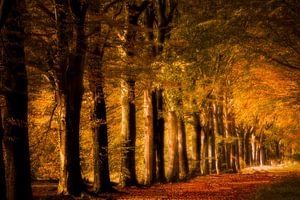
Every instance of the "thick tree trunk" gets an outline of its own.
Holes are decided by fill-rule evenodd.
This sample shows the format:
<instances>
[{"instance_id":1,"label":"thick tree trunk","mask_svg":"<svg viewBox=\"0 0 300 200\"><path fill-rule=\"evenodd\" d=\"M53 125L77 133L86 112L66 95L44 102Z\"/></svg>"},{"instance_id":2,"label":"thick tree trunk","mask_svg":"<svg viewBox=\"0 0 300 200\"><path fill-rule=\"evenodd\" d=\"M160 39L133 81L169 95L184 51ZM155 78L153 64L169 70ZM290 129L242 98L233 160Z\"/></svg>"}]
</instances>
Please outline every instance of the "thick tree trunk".
<instances>
[{"instance_id":1,"label":"thick tree trunk","mask_svg":"<svg viewBox=\"0 0 300 200\"><path fill-rule=\"evenodd\" d=\"M122 153L120 181L120 185L124 187L125 186L135 185L137 183L135 169L135 151L136 129L136 120L135 116L136 110L134 101L135 99L135 94L134 90L135 82L131 80L121 80L121 96L122 118L122 122L121 133L123 141L123 148Z\"/></svg>"},{"instance_id":2,"label":"thick tree trunk","mask_svg":"<svg viewBox=\"0 0 300 200\"><path fill-rule=\"evenodd\" d=\"M150 90L149 91L148 89L144 91L144 104L145 124L145 131L144 129L145 140L144 161L145 161L144 182L147 185L152 184L155 179L155 173L156 173L155 169L156 165L155 160L155 149L154 140L155 142L154 133L153 115L154 115L152 104L153 106L153 96Z\"/></svg>"},{"instance_id":3,"label":"thick tree trunk","mask_svg":"<svg viewBox=\"0 0 300 200\"><path fill-rule=\"evenodd\" d=\"M99 86L95 86L94 95L93 93L94 99L94 111L93 118L94 116L96 126L94 127L93 140L93 149L94 159L93 157L94 165L94 181L93 188L95 193L106 192L111 190L112 188L110 181L109 165L108 154L108 134L107 125L106 110L105 97L102 82Z\"/></svg>"},{"instance_id":4,"label":"thick tree trunk","mask_svg":"<svg viewBox=\"0 0 300 200\"><path fill-rule=\"evenodd\" d=\"M280 139L279 141L275 141L275 146L276 156L276 160L279 161L280 161L281 157L280 152Z\"/></svg>"},{"instance_id":5,"label":"thick tree trunk","mask_svg":"<svg viewBox=\"0 0 300 200\"><path fill-rule=\"evenodd\" d=\"M4 159L3 152L3 147L2 145L4 133L4 124L3 120L4 116L4 108L2 111L1 104L1 98L0 101L0 199L6 200L6 188L5 171Z\"/></svg>"},{"instance_id":6,"label":"thick tree trunk","mask_svg":"<svg viewBox=\"0 0 300 200\"><path fill-rule=\"evenodd\" d=\"M20 0L12 9L10 15L9 15L5 25L4 40L6 60L4 65L7 73L6 82L5 80L7 90L5 94L5 107L7 114L4 120L5 127L4 134L4 149L6 161L5 173L6 183L6 196L8 200L21 199L32 199L31 183L30 162L29 154L28 133L27 118L28 112L27 108L28 104L27 75L25 64L24 41L24 28L22 18L22 14L25 2Z\"/></svg>"},{"instance_id":7,"label":"thick tree trunk","mask_svg":"<svg viewBox=\"0 0 300 200\"><path fill-rule=\"evenodd\" d=\"M250 131L247 130L245 137L245 142L244 140L245 146L244 145L245 149L244 151L245 153L245 164L246 166L250 166L251 164L251 152L250 137Z\"/></svg>"},{"instance_id":8,"label":"thick tree trunk","mask_svg":"<svg viewBox=\"0 0 300 200\"><path fill-rule=\"evenodd\" d=\"M82 189L82 183L80 167L79 138L79 132L80 116L81 104L83 92L83 59L79 54L73 58L70 59L70 64L69 68L67 72L66 87L67 87L64 96L65 106L65 131L61 133L61 145L63 153L61 154L64 165L61 179L64 179L59 186L59 193L64 194L71 194L77 196L81 193Z\"/></svg>"},{"instance_id":9,"label":"thick tree trunk","mask_svg":"<svg viewBox=\"0 0 300 200\"><path fill-rule=\"evenodd\" d=\"M203 153L204 157L201 159L204 159L204 170L203 170L205 175L209 174L211 170L210 165L211 167L209 160L209 133L208 127L206 127L204 131L205 136L204 137L204 149Z\"/></svg>"},{"instance_id":10,"label":"thick tree trunk","mask_svg":"<svg viewBox=\"0 0 300 200\"><path fill-rule=\"evenodd\" d=\"M188 159L187 154L186 137L185 125L183 117L179 117L178 122L178 142L179 160L179 166L181 178L186 178L189 172Z\"/></svg>"},{"instance_id":11,"label":"thick tree trunk","mask_svg":"<svg viewBox=\"0 0 300 200\"><path fill-rule=\"evenodd\" d=\"M217 120L218 115L217 106L215 102L212 105L212 123L213 127L212 138L212 145L213 149L214 163L213 161L214 166L213 168L215 169L217 174L219 174L219 169L218 148L219 144L217 140L220 134L219 133L219 129L218 118Z\"/></svg>"},{"instance_id":12,"label":"thick tree trunk","mask_svg":"<svg viewBox=\"0 0 300 200\"><path fill-rule=\"evenodd\" d=\"M69 65L65 73L65 86L61 86L64 88L63 95L64 93L65 109L65 132L62 132L61 137L61 144L62 150L65 155L61 154L64 166L62 168L65 170L61 172L61 178L62 180L59 184L58 192L62 194L68 194L76 196L80 195L83 188L82 177L81 179L80 158L79 137L80 123L80 115L83 92L83 76L85 57L85 51L86 45L84 31L84 16L79 17L81 18L76 18L75 28L76 34L76 46L74 52L69 55L68 61Z\"/></svg>"},{"instance_id":13,"label":"thick tree trunk","mask_svg":"<svg viewBox=\"0 0 300 200\"><path fill-rule=\"evenodd\" d=\"M193 114L193 130L191 134L192 134L192 170L192 174L196 174L200 172L200 166L201 144L201 128L200 117L199 113L195 112Z\"/></svg>"},{"instance_id":14,"label":"thick tree trunk","mask_svg":"<svg viewBox=\"0 0 300 200\"><path fill-rule=\"evenodd\" d=\"M225 101L224 105L223 110L224 108L224 130L225 146L224 145L225 152L226 168L227 170L231 169L232 165L231 164L231 153L232 149L231 148L231 144L229 143L230 131L229 119L228 112L228 107L227 100L225 97L224 103Z\"/></svg>"},{"instance_id":15,"label":"thick tree trunk","mask_svg":"<svg viewBox=\"0 0 300 200\"><path fill-rule=\"evenodd\" d=\"M155 125L154 133L156 138L156 158L157 164L156 162L157 168L157 173L156 171L157 177L157 181L160 182L164 182L166 181L165 172L165 168L164 149L164 145L165 127L165 122L163 114L163 96L162 94L163 92L160 88L153 93L153 110L154 110L153 114L153 118Z\"/></svg>"},{"instance_id":16,"label":"thick tree trunk","mask_svg":"<svg viewBox=\"0 0 300 200\"><path fill-rule=\"evenodd\" d=\"M178 181L179 177L179 165L178 146L178 120L175 111L169 111L168 114L168 134L169 138L168 147L169 160L168 167L168 181L173 182L174 182Z\"/></svg>"},{"instance_id":17,"label":"thick tree trunk","mask_svg":"<svg viewBox=\"0 0 300 200\"><path fill-rule=\"evenodd\" d=\"M200 160L200 171L202 175L206 174L206 166L205 168L206 162L206 142L205 144L206 140L205 137L206 137L204 129L202 127L200 138L201 142L200 143L200 151L201 155Z\"/></svg>"},{"instance_id":18,"label":"thick tree trunk","mask_svg":"<svg viewBox=\"0 0 300 200\"><path fill-rule=\"evenodd\" d=\"M90 31L99 30L93 37L90 37L90 41L89 50L90 48L89 67L88 71L89 75L89 82L90 90L93 93L94 105L92 117L94 123L92 141L93 139L93 152L94 174L94 178L93 189L95 193L107 192L112 190L112 186L110 182L109 160L108 155L108 135L107 120L106 103L104 91L105 83L103 72L103 65L104 47L106 41L102 42L101 39L103 31L102 30L102 23L91 23L90 27ZM98 16L102 13L100 13L101 1L96 1L91 3L90 8L90 14L94 16Z\"/></svg>"},{"instance_id":19,"label":"thick tree trunk","mask_svg":"<svg viewBox=\"0 0 300 200\"><path fill-rule=\"evenodd\" d=\"M256 164L256 150L255 139L255 135L253 132L251 135L251 162L252 160L251 164L254 165Z\"/></svg>"},{"instance_id":20,"label":"thick tree trunk","mask_svg":"<svg viewBox=\"0 0 300 200\"><path fill-rule=\"evenodd\" d=\"M260 140L259 138L260 142L259 140L260 145L259 156L260 164L259 162L260 166L262 166L266 163L265 160L265 155L266 151L265 153L264 142L264 137L262 132L260 135Z\"/></svg>"}]
</instances>

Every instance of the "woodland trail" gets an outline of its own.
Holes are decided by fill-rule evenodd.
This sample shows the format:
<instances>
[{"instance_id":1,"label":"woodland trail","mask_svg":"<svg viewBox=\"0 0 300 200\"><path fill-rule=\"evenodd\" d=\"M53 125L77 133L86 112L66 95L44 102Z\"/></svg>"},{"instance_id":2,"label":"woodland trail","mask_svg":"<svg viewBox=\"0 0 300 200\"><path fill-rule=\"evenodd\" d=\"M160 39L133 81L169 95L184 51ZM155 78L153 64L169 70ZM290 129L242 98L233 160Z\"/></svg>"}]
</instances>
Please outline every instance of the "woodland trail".
<instances>
[{"instance_id":1,"label":"woodland trail","mask_svg":"<svg viewBox=\"0 0 300 200\"><path fill-rule=\"evenodd\" d=\"M33 184L33 190L35 199L151 199L155 200L162 199L191 199L230 200L239 199L241 200L256 199L261 188L268 188L269 193L274 185L274 189L279 186L279 190L275 191L276 199L300 199L300 173L295 171L285 170L258 170L246 171L245 173L235 174L227 174L203 176L199 176L185 182L162 184L157 184L150 187L136 187L124 188L114 187L119 192L111 193L106 193L102 194L97 197L93 197L88 195L84 195L80 198L65 197L57 196L56 193L56 184L47 184L43 185ZM258 199L274 199L274 197L269 197L262 193ZM292 190L286 190L286 188L292 188Z\"/></svg>"}]
</instances>

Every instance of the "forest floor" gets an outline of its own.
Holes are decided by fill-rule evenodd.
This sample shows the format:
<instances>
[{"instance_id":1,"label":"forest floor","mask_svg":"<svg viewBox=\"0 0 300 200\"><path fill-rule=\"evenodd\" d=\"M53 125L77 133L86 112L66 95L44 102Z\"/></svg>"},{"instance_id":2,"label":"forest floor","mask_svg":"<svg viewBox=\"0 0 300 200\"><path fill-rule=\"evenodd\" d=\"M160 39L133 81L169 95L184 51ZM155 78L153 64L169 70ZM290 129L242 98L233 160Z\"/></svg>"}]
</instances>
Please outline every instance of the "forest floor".
<instances>
[{"instance_id":1,"label":"forest floor","mask_svg":"<svg viewBox=\"0 0 300 200\"><path fill-rule=\"evenodd\" d=\"M203 176L199 176L184 182L163 184L157 184L150 187L136 187L124 188L114 187L118 192L110 193L104 193L96 197L86 194L76 198L56 195L56 183L42 182L34 182L33 189L34 199L45 199L49 200L60 199L111 199L151 199L155 200L162 199L200 199L221 200L225 199L232 200L236 199L247 200L257 199L260 200L279 200L284 199L293 200L300 199L300 163L293 163L295 164L258 167L246 168L241 173L235 174L226 174Z\"/></svg>"}]
</instances>

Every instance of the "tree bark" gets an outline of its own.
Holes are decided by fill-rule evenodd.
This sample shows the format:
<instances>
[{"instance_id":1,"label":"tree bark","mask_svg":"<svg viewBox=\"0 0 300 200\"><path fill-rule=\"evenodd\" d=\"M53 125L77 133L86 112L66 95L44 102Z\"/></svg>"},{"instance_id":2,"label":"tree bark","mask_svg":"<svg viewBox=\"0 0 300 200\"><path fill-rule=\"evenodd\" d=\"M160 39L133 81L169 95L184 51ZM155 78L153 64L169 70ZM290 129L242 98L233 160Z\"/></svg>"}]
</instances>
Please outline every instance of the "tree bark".
<instances>
[{"instance_id":1,"label":"tree bark","mask_svg":"<svg viewBox=\"0 0 300 200\"><path fill-rule=\"evenodd\" d=\"M90 49L89 60L89 67L88 71L89 79L89 84L90 90L93 94L94 104L93 110L92 117L94 123L92 140L93 140L93 148L94 178L93 189L96 194L98 193L110 191L112 190L112 186L110 180L109 162L108 151L108 133L107 122L106 101L104 92L105 82L103 71L103 59L106 41L102 42L101 39L103 33L102 26L101 22L97 23L91 23L90 27L90 31L99 31L90 37L90 44L88 45ZM102 13L100 13L101 1L95 1L91 3L90 8L90 12L93 17L98 16Z\"/></svg>"},{"instance_id":2,"label":"tree bark","mask_svg":"<svg viewBox=\"0 0 300 200\"><path fill-rule=\"evenodd\" d=\"M211 169L210 166L211 166L209 160L210 153L209 152L210 150L209 145L210 147L209 143L209 139L210 141L209 136L210 138L209 133L209 129L207 126L204 131L205 136L204 137L204 152L203 156L204 155L202 159L204 159L204 170L203 170L205 175L210 174Z\"/></svg>"},{"instance_id":3,"label":"tree bark","mask_svg":"<svg viewBox=\"0 0 300 200\"><path fill-rule=\"evenodd\" d=\"M179 160L179 166L181 178L186 178L189 172L188 159L187 154L186 137L186 133L184 120L182 116L178 118L178 142Z\"/></svg>"},{"instance_id":4,"label":"tree bark","mask_svg":"<svg viewBox=\"0 0 300 200\"><path fill-rule=\"evenodd\" d=\"M214 167L216 171L217 174L219 174L219 159L218 150L219 144L217 138L220 134L219 135L219 131L218 118L217 120L218 115L216 102L213 102L212 105L212 118L213 132L212 137L213 145L214 163Z\"/></svg>"},{"instance_id":5,"label":"tree bark","mask_svg":"<svg viewBox=\"0 0 300 200\"><path fill-rule=\"evenodd\" d=\"M6 161L5 173L6 183L6 198L10 200L19 199L32 199L30 163L29 153L28 130L27 121L28 109L27 72L26 73L24 46L24 26L22 13L25 12L25 2L20 0L21 1L14 1L14 6L12 7L5 24L4 40L6 60L5 61L4 66L7 73L6 82L5 80L7 90L4 95L5 101L5 110L8 112L3 120L5 129L4 130L4 149Z\"/></svg>"},{"instance_id":6,"label":"tree bark","mask_svg":"<svg viewBox=\"0 0 300 200\"><path fill-rule=\"evenodd\" d=\"M127 186L134 185L137 183L135 171L135 152L136 130L136 120L135 116L136 110L134 100L135 102L135 94L134 90L135 82L131 80L121 80L121 96L122 118L122 122L121 133L123 141L122 147L123 145L122 155L120 181L120 185L124 187Z\"/></svg>"},{"instance_id":7,"label":"tree bark","mask_svg":"<svg viewBox=\"0 0 300 200\"><path fill-rule=\"evenodd\" d=\"M153 112L153 106L152 108L153 102L153 97L151 92L149 89L145 89L147 90L144 90L144 103L145 123L145 128L144 132L145 138L145 144L144 157L145 165L144 178L144 182L147 186L148 185L153 183L155 179L155 150L154 140L155 141L154 135Z\"/></svg>"},{"instance_id":8,"label":"tree bark","mask_svg":"<svg viewBox=\"0 0 300 200\"><path fill-rule=\"evenodd\" d=\"M79 1L72 1L69 5L64 2L57 1L58 6L64 7L64 9L60 11L60 22L58 22L64 29L59 30L60 37L59 37L61 45L65 42L66 32L66 21L67 10L66 6L68 5L73 14L73 18L75 34L75 48L72 53L69 54L67 59L68 67L61 65L61 70L65 69L65 71L60 73L65 73L65 80L60 80L63 90L65 109L65 130L61 135L62 158L63 164L61 175L58 192L62 194L68 194L78 196L82 193L83 185L81 176L80 163L79 136L80 115L83 92L83 76L86 48L86 41L84 27L87 4L81 5ZM62 52L61 56L65 57L65 52ZM61 48L66 49L66 47L59 47Z\"/></svg>"},{"instance_id":9,"label":"tree bark","mask_svg":"<svg viewBox=\"0 0 300 200\"><path fill-rule=\"evenodd\" d=\"M201 155L200 160L200 171L202 175L206 174L206 166L205 168L206 160L206 143L205 145L206 140L205 137L206 137L204 129L202 127L200 138L201 142L200 143L200 151Z\"/></svg>"},{"instance_id":10,"label":"tree bark","mask_svg":"<svg viewBox=\"0 0 300 200\"><path fill-rule=\"evenodd\" d=\"M191 134L192 134L192 170L192 174L196 174L200 172L200 166L201 144L201 129L202 129L200 121L200 117L199 113L195 112L193 114L193 130Z\"/></svg>"},{"instance_id":11,"label":"tree bark","mask_svg":"<svg viewBox=\"0 0 300 200\"><path fill-rule=\"evenodd\" d=\"M174 182L178 181L179 177L179 165L178 146L178 120L175 111L169 111L168 114L168 125L169 125L168 129L169 133L168 132L169 137L168 150L169 157L168 172L168 181L173 182Z\"/></svg>"},{"instance_id":12,"label":"tree bark","mask_svg":"<svg viewBox=\"0 0 300 200\"><path fill-rule=\"evenodd\" d=\"M157 164L156 162L157 168L157 173L156 171L157 177L157 181L162 183L166 181L165 172L165 167L164 150L165 124L165 122L163 114L163 97L162 93L163 93L162 89L158 89L154 91L153 96L153 101L155 106L153 108L153 114L154 112L153 118L155 127L156 147L156 158Z\"/></svg>"},{"instance_id":13,"label":"tree bark","mask_svg":"<svg viewBox=\"0 0 300 200\"><path fill-rule=\"evenodd\" d=\"M0 200L1 199L6 200L6 188L5 171L4 159L3 152L3 145L2 147L4 132L4 124L3 120L4 116L4 108L3 110L1 103L2 103L0 98Z\"/></svg>"},{"instance_id":14,"label":"tree bark","mask_svg":"<svg viewBox=\"0 0 300 200\"><path fill-rule=\"evenodd\" d=\"M103 87L101 83L99 86L95 86L94 95L93 93L94 99L94 112L93 116L95 120L96 125L94 128L93 138L94 170L94 181L93 188L95 193L106 192L111 190L112 188L110 181L109 165L108 154L108 134L107 125L106 110L105 97Z\"/></svg>"}]
</instances>

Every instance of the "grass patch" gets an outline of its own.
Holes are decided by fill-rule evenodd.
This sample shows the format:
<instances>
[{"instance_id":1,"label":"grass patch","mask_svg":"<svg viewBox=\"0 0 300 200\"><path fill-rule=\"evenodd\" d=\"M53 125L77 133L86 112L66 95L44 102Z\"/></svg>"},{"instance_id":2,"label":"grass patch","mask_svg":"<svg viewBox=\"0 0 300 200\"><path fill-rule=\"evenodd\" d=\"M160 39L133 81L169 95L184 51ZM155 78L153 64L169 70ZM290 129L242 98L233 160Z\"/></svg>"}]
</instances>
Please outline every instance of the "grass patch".
<instances>
[{"instance_id":1,"label":"grass patch","mask_svg":"<svg viewBox=\"0 0 300 200\"><path fill-rule=\"evenodd\" d=\"M268 199L273 200L299 200L300 198L300 176L295 174L285 178L281 181L270 185L266 185L259 187L253 199L258 200L264 200Z\"/></svg>"}]
</instances>

